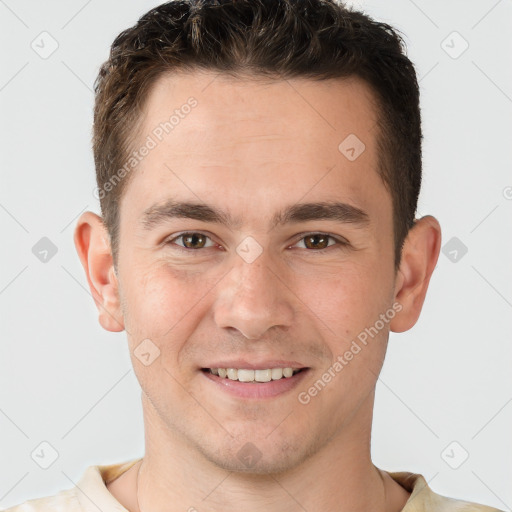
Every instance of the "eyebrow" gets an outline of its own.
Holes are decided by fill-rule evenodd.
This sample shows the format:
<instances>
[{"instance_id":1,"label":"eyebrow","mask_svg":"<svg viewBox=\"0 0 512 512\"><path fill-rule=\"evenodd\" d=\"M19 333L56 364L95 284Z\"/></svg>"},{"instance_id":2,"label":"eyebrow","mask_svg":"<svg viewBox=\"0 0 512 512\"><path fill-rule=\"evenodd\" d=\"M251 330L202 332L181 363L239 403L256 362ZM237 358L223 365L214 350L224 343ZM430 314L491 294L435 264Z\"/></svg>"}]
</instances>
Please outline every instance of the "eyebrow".
<instances>
[{"instance_id":1,"label":"eyebrow","mask_svg":"<svg viewBox=\"0 0 512 512\"><path fill-rule=\"evenodd\" d=\"M351 224L361 228L367 227L370 223L369 215L359 208L346 203L335 201L327 201L325 202L301 203L290 205L273 215L270 222L270 229L283 225L309 221L326 220L332 220L343 223ZM207 204L203 203L177 201L172 198L162 203L153 205L143 212L141 220L142 225L145 230L150 230L167 221L177 218L184 218L223 225L231 229L239 229L242 224L241 218L233 218L229 213Z\"/></svg>"}]
</instances>

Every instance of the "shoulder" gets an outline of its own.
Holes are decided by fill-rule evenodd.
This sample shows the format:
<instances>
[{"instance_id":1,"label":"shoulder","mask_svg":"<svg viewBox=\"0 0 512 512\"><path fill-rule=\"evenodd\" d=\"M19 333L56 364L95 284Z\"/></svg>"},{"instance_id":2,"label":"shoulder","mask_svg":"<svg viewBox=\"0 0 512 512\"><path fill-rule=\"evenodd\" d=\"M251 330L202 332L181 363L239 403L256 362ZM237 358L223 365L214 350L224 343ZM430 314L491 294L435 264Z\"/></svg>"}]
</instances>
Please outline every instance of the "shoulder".
<instances>
[{"instance_id":1,"label":"shoulder","mask_svg":"<svg viewBox=\"0 0 512 512\"><path fill-rule=\"evenodd\" d=\"M7 509L0 509L3 512L46 512L50 511L55 512L81 512L82 509L73 488L61 491L55 495L31 499Z\"/></svg>"},{"instance_id":2,"label":"shoulder","mask_svg":"<svg viewBox=\"0 0 512 512\"><path fill-rule=\"evenodd\" d=\"M107 484L121 475L140 460L140 458L121 463L90 466L85 470L77 484L70 489L65 489L52 496L31 499L7 509L0 509L0 512L117 512L128 512L114 497L107 488Z\"/></svg>"},{"instance_id":3,"label":"shoulder","mask_svg":"<svg viewBox=\"0 0 512 512\"><path fill-rule=\"evenodd\" d=\"M485 505L448 497L435 493L428 485L424 477L420 474L408 472L388 472L388 474L411 494L402 512L504 512L501 510Z\"/></svg>"},{"instance_id":4,"label":"shoulder","mask_svg":"<svg viewBox=\"0 0 512 512\"><path fill-rule=\"evenodd\" d=\"M69 489L62 490L55 495L31 499L7 509L0 509L0 512L117 512L128 512L114 497L107 488L107 484L121 475L141 459L133 459L126 462L102 465L94 465L87 467L79 481L75 486Z\"/></svg>"}]
</instances>

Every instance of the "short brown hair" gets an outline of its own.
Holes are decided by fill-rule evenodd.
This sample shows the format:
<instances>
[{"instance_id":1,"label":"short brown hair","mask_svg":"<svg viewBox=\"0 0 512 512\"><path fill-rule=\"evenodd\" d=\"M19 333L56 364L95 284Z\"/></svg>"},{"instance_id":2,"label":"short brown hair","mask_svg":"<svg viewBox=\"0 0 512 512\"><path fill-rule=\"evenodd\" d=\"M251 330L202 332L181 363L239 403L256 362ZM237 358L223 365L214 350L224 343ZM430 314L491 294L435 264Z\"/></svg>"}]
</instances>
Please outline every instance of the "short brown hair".
<instances>
[{"instance_id":1,"label":"short brown hair","mask_svg":"<svg viewBox=\"0 0 512 512\"><path fill-rule=\"evenodd\" d=\"M108 230L115 264L118 250L120 198L128 179L121 180L113 186L107 186L126 162L149 89L162 74L176 70L212 70L227 73L235 77L245 75L285 79L299 77L317 80L355 76L364 80L372 89L378 101L378 123L379 173L392 198L395 257L395 270L399 265L403 243L414 221L421 181L421 126L418 85L413 64L405 54L405 45L395 29L333 0L176 0L162 4L143 15L135 25L119 34L112 45L109 58L101 67L95 83L93 146L98 190L103 220Z\"/></svg>"}]
</instances>

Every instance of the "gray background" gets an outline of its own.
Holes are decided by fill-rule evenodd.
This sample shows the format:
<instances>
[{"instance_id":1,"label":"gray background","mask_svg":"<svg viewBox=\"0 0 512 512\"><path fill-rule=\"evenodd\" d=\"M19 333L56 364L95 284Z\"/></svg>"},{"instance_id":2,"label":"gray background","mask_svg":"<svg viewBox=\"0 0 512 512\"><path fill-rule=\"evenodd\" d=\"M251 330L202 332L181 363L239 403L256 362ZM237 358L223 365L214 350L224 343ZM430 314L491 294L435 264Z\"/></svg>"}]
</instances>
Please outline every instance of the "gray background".
<instances>
[{"instance_id":1,"label":"gray background","mask_svg":"<svg viewBox=\"0 0 512 512\"><path fill-rule=\"evenodd\" d=\"M96 310L71 239L77 216L86 209L100 211L92 192L95 185L91 145L93 82L115 36L159 1L54 1L0 0L1 73L0 78L0 173L0 225L2 236L0 275L0 507L5 508L31 498L49 495L74 485L88 465L120 462L143 455L143 427L139 385L132 371L124 333L107 333L98 325ZM424 134L424 181L418 215L433 214L442 224L444 253L440 255L420 321L410 332L391 336L387 358L378 384L372 450L374 463L384 470L421 472L437 493L512 510L512 383L511 379L512 255L512 175L511 170L512 114L512 1L378 1L353 3L404 32L411 59L416 64L421 87ZM54 449L59 457L46 469L40 467L51 463ZM42 240L46 236L58 252Z\"/></svg>"}]
</instances>

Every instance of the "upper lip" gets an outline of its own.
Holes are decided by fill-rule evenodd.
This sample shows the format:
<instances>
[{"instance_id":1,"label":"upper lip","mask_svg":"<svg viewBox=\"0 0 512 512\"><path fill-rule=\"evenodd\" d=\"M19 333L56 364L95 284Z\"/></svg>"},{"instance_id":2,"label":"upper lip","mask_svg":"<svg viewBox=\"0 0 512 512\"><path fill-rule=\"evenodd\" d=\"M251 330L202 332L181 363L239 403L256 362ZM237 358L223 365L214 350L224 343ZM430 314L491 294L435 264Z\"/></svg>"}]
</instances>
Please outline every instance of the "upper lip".
<instances>
[{"instance_id":1,"label":"upper lip","mask_svg":"<svg viewBox=\"0 0 512 512\"><path fill-rule=\"evenodd\" d=\"M241 359L236 360L221 360L211 364L210 366L205 366L201 368L226 368L261 370L265 369L280 368L308 368L297 361L273 360L268 360L256 362L254 360L251 362Z\"/></svg>"}]
</instances>

